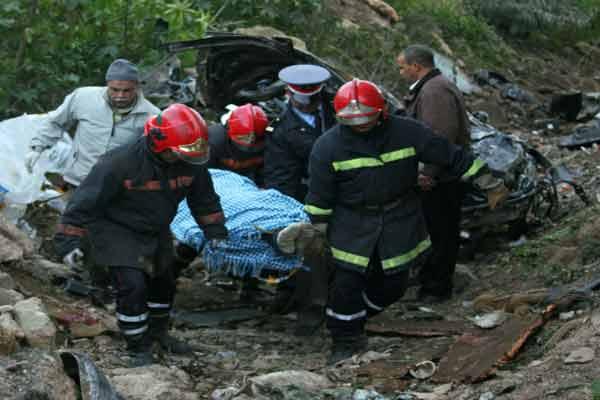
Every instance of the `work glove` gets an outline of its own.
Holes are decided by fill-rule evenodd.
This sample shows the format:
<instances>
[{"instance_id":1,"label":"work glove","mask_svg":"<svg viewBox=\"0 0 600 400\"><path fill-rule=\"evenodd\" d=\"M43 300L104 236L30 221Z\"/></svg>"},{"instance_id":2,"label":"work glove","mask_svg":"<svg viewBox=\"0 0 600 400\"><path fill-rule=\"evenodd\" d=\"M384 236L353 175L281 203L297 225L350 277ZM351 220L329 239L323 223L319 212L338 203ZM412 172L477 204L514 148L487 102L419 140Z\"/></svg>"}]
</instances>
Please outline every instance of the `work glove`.
<instances>
[{"instance_id":1,"label":"work glove","mask_svg":"<svg viewBox=\"0 0 600 400\"><path fill-rule=\"evenodd\" d=\"M507 198L510 192L508 188L504 185L504 181L502 179L494 177L491 173L486 173L473 180L473 184L481 190L485 192L487 197L488 206L493 210Z\"/></svg>"},{"instance_id":2,"label":"work glove","mask_svg":"<svg viewBox=\"0 0 600 400\"><path fill-rule=\"evenodd\" d=\"M302 255L304 251L313 241L316 235L320 234L324 234L327 228L327 224L318 224L314 225L306 222L297 222L289 225L277 234L276 242L279 249L282 253L290 255L295 254Z\"/></svg>"},{"instance_id":3,"label":"work glove","mask_svg":"<svg viewBox=\"0 0 600 400\"><path fill-rule=\"evenodd\" d=\"M24 163L27 170L30 174L33 172L33 169L35 165L38 161L41 156L43 149L44 151L43 147L37 146L33 146L30 150L25 156Z\"/></svg>"},{"instance_id":4,"label":"work glove","mask_svg":"<svg viewBox=\"0 0 600 400\"><path fill-rule=\"evenodd\" d=\"M75 270L82 271L84 264L84 252L79 248L75 248L63 257L63 263L71 268Z\"/></svg>"}]
</instances>

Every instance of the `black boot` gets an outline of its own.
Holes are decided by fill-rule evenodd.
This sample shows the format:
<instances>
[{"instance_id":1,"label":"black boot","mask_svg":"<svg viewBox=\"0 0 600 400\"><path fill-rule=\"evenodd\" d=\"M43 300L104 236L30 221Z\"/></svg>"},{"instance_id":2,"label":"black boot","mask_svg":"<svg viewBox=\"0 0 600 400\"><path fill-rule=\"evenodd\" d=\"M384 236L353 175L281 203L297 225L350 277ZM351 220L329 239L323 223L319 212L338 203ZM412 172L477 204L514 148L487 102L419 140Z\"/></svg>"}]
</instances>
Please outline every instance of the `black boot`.
<instances>
[{"instance_id":1,"label":"black boot","mask_svg":"<svg viewBox=\"0 0 600 400\"><path fill-rule=\"evenodd\" d=\"M193 348L186 343L168 334L169 322L170 318L168 316L164 317L153 317L151 313L150 318L150 328L149 330L151 339L159 344L162 349L173 354L190 354L193 352Z\"/></svg>"},{"instance_id":2,"label":"black boot","mask_svg":"<svg viewBox=\"0 0 600 400\"><path fill-rule=\"evenodd\" d=\"M134 368L149 365L153 363L152 350L152 343L147 332L144 333L125 337L129 359L128 366Z\"/></svg>"},{"instance_id":3,"label":"black boot","mask_svg":"<svg viewBox=\"0 0 600 400\"><path fill-rule=\"evenodd\" d=\"M334 365L343 360L350 358L354 355L366 351L368 343L366 335L362 334L354 336L348 336L336 338L333 339L331 353L327 361L327 365Z\"/></svg>"}]
</instances>

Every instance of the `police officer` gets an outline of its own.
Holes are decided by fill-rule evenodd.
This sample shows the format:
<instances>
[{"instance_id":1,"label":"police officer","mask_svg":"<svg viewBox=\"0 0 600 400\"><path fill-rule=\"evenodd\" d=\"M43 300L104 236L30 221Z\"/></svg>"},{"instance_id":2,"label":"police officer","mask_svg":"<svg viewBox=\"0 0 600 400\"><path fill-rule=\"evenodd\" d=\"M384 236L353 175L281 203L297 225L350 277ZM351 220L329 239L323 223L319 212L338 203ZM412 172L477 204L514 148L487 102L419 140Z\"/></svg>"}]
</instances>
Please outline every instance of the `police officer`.
<instances>
[{"instance_id":1,"label":"police officer","mask_svg":"<svg viewBox=\"0 0 600 400\"><path fill-rule=\"evenodd\" d=\"M267 136L265 155L265 187L273 188L303 203L306 193L306 180L308 176L308 160L310 152L315 141L321 134L335 124L334 114L329 102L324 97L323 87L331 75L327 69L316 65L303 64L286 67L279 72L279 79L287 83L287 92L289 99L288 106L279 119L273 133Z\"/></svg>"},{"instance_id":2,"label":"police officer","mask_svg":"<svg viewBox=\"0 0 600 400\"><path fill-rule=\"evenodd\" d=\"M108 266L117 292L117 318L120 330L126 341L132 367L152 363L151 342L156 341L164 349L180 354L190 353L191 347L168 335L169 317L175 292L175 285L172 268L173 256L172 240L169 227L181 201L186 198L193 217L202 228L207 239L212 241L225 239L228 233L224 225L224 216L210 176L205 166L209 154L207 127L203 119L196 111L182 104L173 104L161 113L147 120L142 137L132 144L116 148L102 157L75 191L62 217L55 239L56 250L70 266L78 267L83 257L88 255L98 264ZM89 237L90 248L84 247L84 237Z\"/></svg>"},{"instance_id":3,"label":"police officer","mask_svg":"<svg viewBox=\"0 0 600 400\"><path fill-rule=\"evenodd\" d=\"M259 186L263 186L264 181L263 174L265 139L265 133L269 123L267 116L259 106L248 103L234 109L230 114L225 124L214 124L209 127L210 157L208 168L215 168L228 170L246 176L254 181Z\"/></svg>"},{"instance_id":4,"label":"police officer","mask_svg":"<svg viewBox=\"0 0 600 400\"><path fill-rule=\"evenodd\" d=\"M328 363L335 363L365 349L367 345L364 327L367 317L378 313L401 297L407 289L410 269L419 264L429 251L431 244L417 193L418 163L425 162L442 166L451 174L465 181L476 178L492 187L499 185L487 174L480 177L486 169L483 162L435 133L416 120L388 115L385 100L378 87L369 81L355 79L341 86L334 99L334 106L339 124L317 140L310 157L309 188L305 208L313 224L328 224L325 228L336 270L329 302L326 310L327 322L334 343Z\"/></svg>"}]
</instances>

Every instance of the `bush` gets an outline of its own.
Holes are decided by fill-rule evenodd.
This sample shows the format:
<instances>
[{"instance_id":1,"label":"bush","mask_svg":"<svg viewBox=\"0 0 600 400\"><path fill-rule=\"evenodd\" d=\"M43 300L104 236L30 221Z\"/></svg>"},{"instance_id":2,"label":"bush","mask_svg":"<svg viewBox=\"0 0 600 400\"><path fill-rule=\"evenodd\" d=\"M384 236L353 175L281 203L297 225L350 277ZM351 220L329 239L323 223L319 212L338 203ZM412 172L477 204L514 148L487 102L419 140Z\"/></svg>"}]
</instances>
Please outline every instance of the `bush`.
<instances>
[{"instance_id":1,"label":"bush","mask_svg":"<svg viewBox=\"0 0 600 400\"><path fill-rule=\"evenodd\" d=\"M156 62L161 55L157 46L161 40L187 39L201 36L213 19L209 12L196 6L189 0L99 0L92 2L85 0L4 0L0 5L0 32L4 40L0 43L0 67L3 73L0 79L0 108L4 118L24 112L41 112L56 107L65 95L79 85L104 85L104 73L109 63L116 57L125 57L140 64ZM169 31L162 32L156 28L162 26L156 21L165 21L169 26Z\"/></svg>"},{"instance_id":2,"label":"bush","mask_svg":"<svg viewBox=\"0 0 600 400\"><path fill-rule=\"evenodd\" d=\"M514 36L525 37L534 32L545 31L549 32L566 27L573 28L583 28L588 26L597 12L599 0L584 0L569 2L561 0L467 0L468 5L476 15L480 15L502 31Z\"/></svg>"}]
</instances>

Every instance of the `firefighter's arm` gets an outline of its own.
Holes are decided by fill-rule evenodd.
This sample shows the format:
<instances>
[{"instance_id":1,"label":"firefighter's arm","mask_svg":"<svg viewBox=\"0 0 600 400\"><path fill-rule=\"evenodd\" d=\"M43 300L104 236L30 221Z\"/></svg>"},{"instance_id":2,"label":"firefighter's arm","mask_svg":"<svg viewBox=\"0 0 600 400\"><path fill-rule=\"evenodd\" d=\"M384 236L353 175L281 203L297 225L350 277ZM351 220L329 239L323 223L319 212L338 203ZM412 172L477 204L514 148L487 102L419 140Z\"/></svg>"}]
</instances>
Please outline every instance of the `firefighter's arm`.
<instances>
[{"instance_id":1,"label":"firefighter's arm","mask_svg":"<svg viewBox=\"0 0 600 400\"><path fill-rule=\"evenodd\" d=\"M215 191L212 179L207 169L201 166L196 173L193 181L191 190L187 197L187 201L192 215L204 233L206 239L210 241L213 240L223 240L228 238L228 231L225 225L225 218L221 206L219 196Z\"/></svg>"},{"instance_id":2,"label":"firefighter's arm","mask_svg":"<svg viewBox=\"0 0 600 400\"><path fill-rule=\"evenodd\" d=\"M488 198L488 205L493 209L499 204L507 198L509 191L505 186L502 179L493 176L486 163L481 159L476 157L472 152L450 143L447 139L435 134L429 129L422 127L423 132L419 135L422 140L417 146L420 161L437 165L445 168L448 173L461 181L470 183L486 193Z\"/></svg>"},{"instance_id":3,"label":"firefighter's arm","mask_svg":"<svg viewBox=\"0 0 600 400\"><path fill-rule=\"evenodd\" d=\"M108 205L122 189L122 183L115 172L118 168L114 168L107 158L101 158L81 184L73 193L57 227L57 231L54 237L54 242L57 253L62 257L77 249L82 249L82 240L87 234L87 226L95 220L98 216L103 214L104 210Z\"/></svg>"},{"instance_id":4,"label":"firefighter's arm","mask_svg":"<svg viewBox=\"0 0 600 400\"><path fill-rule=\"evenodd\" d=\"M312 224L318 226L321 224L327 224L333 212L333 208L335 197L335 173L332 162L329 158L321 154L320 148L316 148L311 154L309 164L309 186L304 209L308 215ZM321 230L324 230L321 225Z\"/></svg>"}]
</instances>

